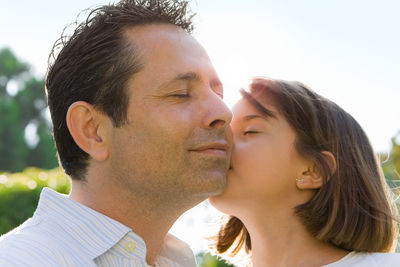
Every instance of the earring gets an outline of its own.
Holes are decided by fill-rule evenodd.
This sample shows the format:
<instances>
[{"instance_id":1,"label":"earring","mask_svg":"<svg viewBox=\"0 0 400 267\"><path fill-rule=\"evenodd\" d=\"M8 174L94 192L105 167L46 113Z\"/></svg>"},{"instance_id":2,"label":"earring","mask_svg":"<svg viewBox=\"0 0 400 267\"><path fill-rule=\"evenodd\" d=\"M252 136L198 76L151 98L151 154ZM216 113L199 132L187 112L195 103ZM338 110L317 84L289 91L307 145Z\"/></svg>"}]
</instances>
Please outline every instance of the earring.
<instances>
[{"instance_id":1,"label":"earring","mask_svg":"<svg viewBox=\"0 0 400 267\"><path fill-rule=\"evenodd\" d=\"M296 177L296 181L300 183L304 183L305 181L305 179L297 178Z\"/></svg>"}]
</instances>

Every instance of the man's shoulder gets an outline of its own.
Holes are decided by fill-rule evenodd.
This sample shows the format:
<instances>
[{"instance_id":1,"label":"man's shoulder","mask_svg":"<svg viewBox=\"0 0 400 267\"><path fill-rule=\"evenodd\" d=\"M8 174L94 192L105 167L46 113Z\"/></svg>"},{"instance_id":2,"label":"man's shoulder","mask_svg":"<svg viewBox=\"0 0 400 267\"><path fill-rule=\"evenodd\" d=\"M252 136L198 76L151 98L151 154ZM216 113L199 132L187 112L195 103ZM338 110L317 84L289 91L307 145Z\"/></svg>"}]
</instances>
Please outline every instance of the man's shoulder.
<instances>
[{"instance_id":1,"label":"man's shoulder","mask_svg":"<svg viewBox=\"0 0 400 267\"><path fill-rule=\"evenodd\" d=\"M15 265L28 263L36 264L38 259L44 258L39 256L43 255L42 248L45 252L48 247L54 248L48 244L53 242L47 239L47 235L43 235L41 228L41 224L42 218L30 218L21 225L0 237L0 263L14 263Z\"/></svg>"},{"instance_id":2,"label":"man's shoulder","mask_svg":"<svg viewBox=\"0 0 400 267\"><path fill-rule=\"evenodd\" d=\"M20 241L28 243L33 242L49 242L46 240L50 235L45 233L47 227L44 218L37 216L32 217L34 218L29 218L23 223L9 232L1 236L0 237L0 247L7 246L16 242L19 243Z\"/></svg>"},{"instance_id":3,"label":"man's shoulder","mask_svg":"<svg viewBox=\"0 0 400 267\"><path fill-rule=\"evenodd\" d=\"M43 218L35 217L26 221L21 225L0 237L0 266L58 266L62 263L70 264L74 264L73 260L65 247L57 236L57 232L52 232Z\"/></svg>"}]
</instances>

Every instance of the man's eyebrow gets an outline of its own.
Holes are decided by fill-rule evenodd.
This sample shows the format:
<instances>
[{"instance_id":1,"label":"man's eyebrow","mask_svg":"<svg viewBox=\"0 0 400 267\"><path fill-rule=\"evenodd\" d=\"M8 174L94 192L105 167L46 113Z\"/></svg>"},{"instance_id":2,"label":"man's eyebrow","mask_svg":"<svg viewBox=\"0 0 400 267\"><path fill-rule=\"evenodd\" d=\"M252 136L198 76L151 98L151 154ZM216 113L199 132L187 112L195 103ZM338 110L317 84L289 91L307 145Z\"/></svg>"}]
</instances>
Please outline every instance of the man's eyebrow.
<instances>
[{"instance_id":1,"label":"man's eyebrow","mask_svg":"<svg viewBox=\"0 0 400 267\"><path fill-rule=\"evenodd\" d=\"M189 72L185 73L181 73L175 76L174 78L163 83L160 87L164 87L175 82L182 81L193 81L200 82L203 80L202 79L199 74L198 74L194 72ZM221 81L217 78L214 79L210 81L210 86L211 88L220 87L223 89L223 87Z\"/></svg>"},{"instance_id":2,"label":"man's eyebrow","mask_svg":"<svg viewBox=\"0 0 400 267\"><path fill-rule=\"evenodd\" d=\"M178 81L182 80L187 81L200 81L202 80L200 76L197 73L193 72L188 72L186 73L179 74L171 81Z\"/></svg>"},{"instance_id":3,"label":"man's eyebrow","mask_svg":"<svg viewBox=\"0 0 400 267\"><path fill-rule=\"evenodd\" d=\"M173 78L163 83L160 87L165 87L175 82L182 81L201 81L201 78L197 73L193 72L188 72L186 73L181 73L177 75Z\"/></svg>"}]
</instances>

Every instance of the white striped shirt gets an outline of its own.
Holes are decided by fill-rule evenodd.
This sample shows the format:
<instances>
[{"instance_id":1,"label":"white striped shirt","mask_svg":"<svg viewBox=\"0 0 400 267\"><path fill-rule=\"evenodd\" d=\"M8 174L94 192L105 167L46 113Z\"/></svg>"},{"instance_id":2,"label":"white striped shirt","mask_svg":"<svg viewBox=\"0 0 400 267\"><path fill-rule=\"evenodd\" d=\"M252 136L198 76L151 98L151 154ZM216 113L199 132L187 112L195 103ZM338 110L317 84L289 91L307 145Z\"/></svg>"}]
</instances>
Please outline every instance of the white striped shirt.
<instances>
[{"instance_id":1,"label":"white striped shirt","mask_svg":"<svg viewBox=\"0 0 400 267\"><path fill-rule=\"evenodd\" d=\"M108 217L48 188L43 188L38 206L33 216L18 227L0 238L0 266L132 266L148 266L146 262L146 249L144 240L126 226ZM157 267L191 267L196 266L194 255L187 244L168 233L156 262Z\"/></svg>"}]
</instances>

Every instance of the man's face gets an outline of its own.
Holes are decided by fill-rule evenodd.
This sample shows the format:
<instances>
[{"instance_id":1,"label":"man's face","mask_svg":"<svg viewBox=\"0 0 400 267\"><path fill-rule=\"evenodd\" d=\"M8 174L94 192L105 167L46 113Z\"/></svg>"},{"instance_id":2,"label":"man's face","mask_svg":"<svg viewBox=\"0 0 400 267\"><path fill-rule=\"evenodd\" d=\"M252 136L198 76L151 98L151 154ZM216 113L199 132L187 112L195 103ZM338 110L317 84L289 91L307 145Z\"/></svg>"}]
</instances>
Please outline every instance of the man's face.
<instances>
[{"instance_id":1,"label":"man's face","mask_svg":"<svg viewBox=\"0 0 400 267\"><path fill-rule=\"evenodd\" d=\"M230 110L226 107L221 98L223 91L222 85L204 49L197 43L195 39L179 28L172 25L155 24L135 27L128 31L127 35L139 50L144 64L143 70L133 76L128 85L130 99L127 115L129 124L113 129L110 159L113 174L122 185L136 194L148 195L161 200L168 197L185 200L189 198L200 201L211 195L220 194L225 187L231 152L231 133L229 125L232 117Z\"/></svg>"}]
</instances>

